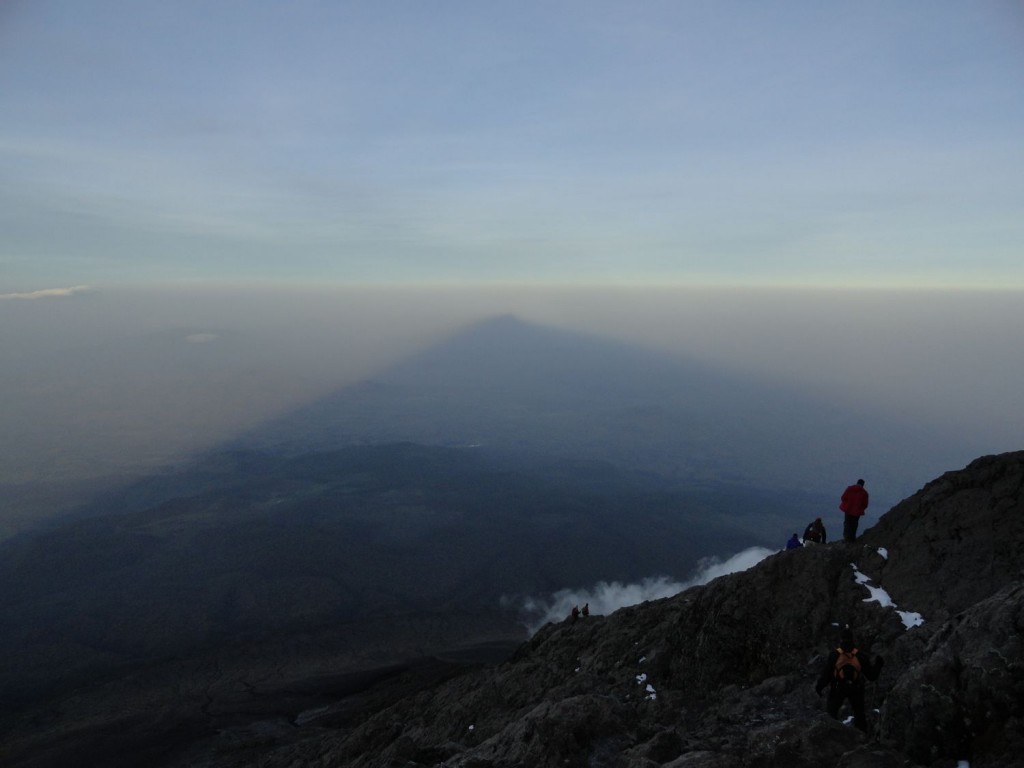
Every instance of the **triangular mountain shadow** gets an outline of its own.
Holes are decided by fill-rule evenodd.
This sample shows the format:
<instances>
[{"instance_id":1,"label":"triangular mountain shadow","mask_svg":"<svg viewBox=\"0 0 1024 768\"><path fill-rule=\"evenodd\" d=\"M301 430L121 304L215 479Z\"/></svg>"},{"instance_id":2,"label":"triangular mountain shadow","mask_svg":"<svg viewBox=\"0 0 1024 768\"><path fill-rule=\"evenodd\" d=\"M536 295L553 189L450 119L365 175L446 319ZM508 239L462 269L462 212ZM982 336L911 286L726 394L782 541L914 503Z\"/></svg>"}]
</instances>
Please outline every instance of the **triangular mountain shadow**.
<instances>
[{"instance_id":1,"label":"triangular mountain shadow","mask_svg":"<svg viewBox=\"0 0 1024 768\"><path fill-rule=\"evenodd\" d=\"M976 448L931 426L906 422L889 413L858 408L769 382L746 378L709 366L618 341L531 324L508 315L479 323L361 383L344 388L240 436L233 446L291 454L351 445L407 441L431 445L476 446L527 452L537 456L598 460L684 482L722 481L832 493L860 477L867 477L879 503L895 501L914 490L920 478L932 476L977 454Z\"/></svg>"}]
</instances>

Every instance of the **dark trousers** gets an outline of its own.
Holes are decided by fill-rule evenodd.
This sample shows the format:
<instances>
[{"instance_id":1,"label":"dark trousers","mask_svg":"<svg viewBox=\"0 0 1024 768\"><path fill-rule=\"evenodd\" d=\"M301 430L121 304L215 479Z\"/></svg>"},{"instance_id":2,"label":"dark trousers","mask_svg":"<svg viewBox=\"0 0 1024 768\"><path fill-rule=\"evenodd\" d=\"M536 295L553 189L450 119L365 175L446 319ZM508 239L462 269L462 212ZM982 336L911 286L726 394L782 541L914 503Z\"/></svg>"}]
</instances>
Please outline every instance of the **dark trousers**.
<instances>
[{"instance_id":1,"label":"dark trousers","mask_svg":"<svg viewBox=\"0 0 1024 768\"><path fill-rule=\"evenodd\" d=\"M845 515L843 534L845 541L852 542L855 540L860 517L852 515Z\"/></svg>"},{"instance_id":2,"label":"dark trousers","mask_svg":"<svg viewBox=\"0 0 1024 768\"><path fill-rule=\"evenodd\" d=\"M838 684L830 689L826 705L826 711L832 717L838 719L839 711L844 701L848 699L852 708L856 727L866 733L867 727L865 712L864 691L863 685Z\"/></svg>"}]
</instances>

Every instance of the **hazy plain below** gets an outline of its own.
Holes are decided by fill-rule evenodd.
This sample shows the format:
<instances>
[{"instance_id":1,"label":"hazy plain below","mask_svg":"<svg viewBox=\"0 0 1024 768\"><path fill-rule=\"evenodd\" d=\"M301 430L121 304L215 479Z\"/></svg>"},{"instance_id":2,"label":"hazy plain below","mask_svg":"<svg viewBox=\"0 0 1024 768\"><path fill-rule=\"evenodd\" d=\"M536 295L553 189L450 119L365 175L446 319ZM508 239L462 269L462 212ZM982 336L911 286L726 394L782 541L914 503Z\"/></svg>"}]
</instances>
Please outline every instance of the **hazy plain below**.
<instances>
[{"instance_id":1,"label":"hazy plain below","mask_svg":"<svg viewBox=\"0 0 1024 768\"><path fill-rule=\"evenodd\" d=\"M8 535L43 517L66 510L94 487L149 473L209 449L318 399L375 376L472 325L491 317L510 314L527 322L626 343L768 387L781 388L858 413L870 410L881 431L892 423L924 426L938 434L934 467L925 456L914 457L923 474L905 478L908 490L981 454L1017 449L1024 422L1020 391L1024 390L1024 296L1019 292L684 288L569 288L506 286L239 288L182 286L177 288L91 288L64 297L0 299L0 501L0 535ZM860 468L849 466L851 483Z\"/></svg>"}]
</instances>

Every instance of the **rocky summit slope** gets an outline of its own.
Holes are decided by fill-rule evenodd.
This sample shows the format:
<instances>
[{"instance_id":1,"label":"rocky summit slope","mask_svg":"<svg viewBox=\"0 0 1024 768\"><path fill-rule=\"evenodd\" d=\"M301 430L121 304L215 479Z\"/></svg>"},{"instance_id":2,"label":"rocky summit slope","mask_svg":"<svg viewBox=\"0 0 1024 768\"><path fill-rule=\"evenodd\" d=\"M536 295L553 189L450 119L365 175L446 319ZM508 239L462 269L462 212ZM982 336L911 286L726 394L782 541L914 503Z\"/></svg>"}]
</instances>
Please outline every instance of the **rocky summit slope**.
<instances>
[{"instance_id":1,"label":"rocky summit slope","mask_svg":"<svg viewBox=\"0 0 1024 768\"><path fill-rule=\"evenodd\" d=\"M611 768L686 768L954 766L963 759L973 768L1024 764L1024 451L978 459L963 470L947 473L892 509L854 544L839 542L778 553L747 572L726 576L668 599L646 603L608 615L546 625L502 665L471 671L397 701L344 728L332 726L330 706L283 739L267 734L254 754L253 744L190 760L191 765L332 766L445 766L449 768L604 766ZM827 716L813 686L842 623L854 627L862 648L887 659L880 678L868 685L869 735Z\"/></svg>"}]
</instances>

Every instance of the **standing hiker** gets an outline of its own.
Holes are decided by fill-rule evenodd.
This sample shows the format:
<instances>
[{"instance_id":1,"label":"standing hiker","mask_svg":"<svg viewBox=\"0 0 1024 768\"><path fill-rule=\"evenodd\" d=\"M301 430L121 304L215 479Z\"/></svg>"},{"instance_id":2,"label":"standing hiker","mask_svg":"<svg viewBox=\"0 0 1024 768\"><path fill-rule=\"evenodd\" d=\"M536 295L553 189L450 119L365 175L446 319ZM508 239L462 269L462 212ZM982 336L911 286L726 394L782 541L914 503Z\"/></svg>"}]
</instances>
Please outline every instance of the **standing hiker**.
<instances>
[{"instance_id":1,"label":"standing hiker","mask_svg":"<svg viewBox=\"0 0 1024 768\"><path fill-rule=\"evenodd\" d=\"M820 697L826 686L830 687L825 709L831 717L838 719L840 709L845 700L849 700L853 712L855 727L867 733L864 696L865 680L874 681L878 676L884 664L884 659L877 655L873 663L866 654L862 656L854 641L852 630L847 626L841 632L839 645L829 654L815 687L816 692Z\"/></svg>"},{"instance_id":2,"label":"standing hiker","mask_svg":"<svg viewBox=\"0 0 1024 768\"><path fill-rule=\"evenodd\" d=\"M860 517L864 515L869 503L869 495L864 487L865 481L859 478L856 484L848 487L842 495L839 507L845 514L843 535L845 541L851 542L855 540Z\"/></svg>"}]
</instances>

